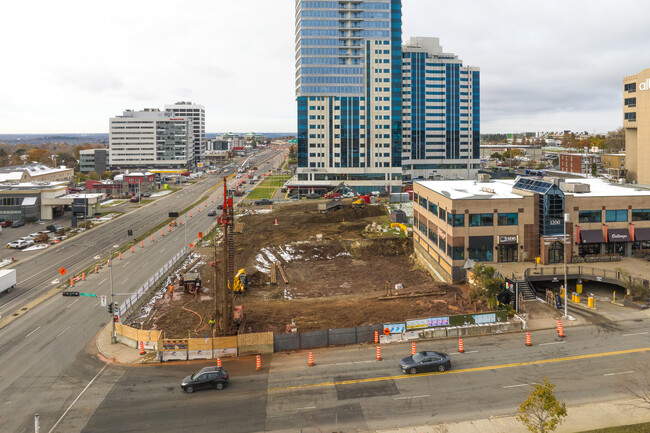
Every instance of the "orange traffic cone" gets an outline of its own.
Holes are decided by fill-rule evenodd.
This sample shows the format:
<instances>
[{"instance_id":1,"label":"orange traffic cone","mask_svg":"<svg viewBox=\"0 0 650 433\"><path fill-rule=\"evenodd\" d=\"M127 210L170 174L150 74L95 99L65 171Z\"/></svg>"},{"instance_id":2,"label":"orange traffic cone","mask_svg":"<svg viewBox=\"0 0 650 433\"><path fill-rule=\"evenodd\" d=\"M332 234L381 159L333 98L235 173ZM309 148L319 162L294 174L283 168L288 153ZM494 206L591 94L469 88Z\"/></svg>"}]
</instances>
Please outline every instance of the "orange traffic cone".
<instances>
[{"instance_id":1,"label":"orange traffic cone","mask_svg":"<svg viewBox=\"0 0 650 433\"><path fill-rule=\"evenodd\" d=\"M85 277L85 272L83 272L82 275L82 279L84 282L86 278Z\"/></svg>"},{"instance_id":2,"label":"orange traffic cone","mask_svg":"<svg viewBox=\"0 0 650 433\"><path fill-rule=\"evenodd\" d=\"M221 359L219 356L217 359L217 367L222 367L222 364Z\"/></svg>"},{"instance_id":3,"label":"orange traffic cone","mask_svg":"<svg viewBox=\"0 0 650 433\"><path fill-rule=\"evenodd\" d=\"M312 351L309 351L309 366L314 366L314 362L313 355Z\"/></svg>"},{"instance_id":4,"label":"orange traffic cone","mask_svg":"<svg viewBox=\"0 0 650 433\"><path fill-rule=\"evenodd\" d=\"M416 343L414 342L412 342L411 347L411 351L412 355L415 355L416 353Z\"/></svg>"},{"instance_id":5,"label":"orange traffic cone","mask_svg":"<svg viewBox=\"0 0 650 433\"><path fill-rule=\"evenodd\" d=\"M70 280L70 287L73 287L74 285L74 280L72 277Z\"/></svg>"},{"instance_id":6,"label":"orange traffic cone","mask_svg":"<svg viewBox=\"0 0 650 433\"><path fill-rule=\"evenodd\" d=\"M558 337L563 338L565 337L563 330L563 325L560 318L557 322L557 327Z\"/></svg>"},{"instance_id":7,"label":"orange traffic cone","mask_svg":"<svg viewBox=\"0 0 650 433\"><path fill-rule=\"evenodd\" d=\"M530 332L526 332L526 346L532 346L530 334Z\"/></svg>"},{"instance_id":8,"label":"orange traffic cone","mask_svg":"<svg viewBox=\"0 0 650 433\"><path fill-rule=\"evenodd\" d=\"M143 242L142 240L140 243L141 248L143 248L144 247Z\"/></svg>"},{"instance_id":9,"label":"orange traffic cone","mask_svg":"<svg viewBox=\"0 0 650 433\"><path fill-rule=\"evenodd\" d=\"M192 217L193 216L191 211L190 213L190 217Z\"/></svg>"},{"instance_id":10,"label":"orange traffic cone","mask_svg":"<svg viewBox=\"0 0 650 433\"><path fill-rule=\"evenodd\" d=\"M131 248L131 252L134 253L134 247L132 244Z\"/></svg>"},{"instance_id":11,"label":"orange traffic cone","mask_svg":"<svg viewBox=\"0 0 650 433\"><path fill-rule=\"evenodd\" d=\"M459 345L458 352L463 353L464 351L463 339L461 338L459 338Z\"/></svg>"},{"instance_id":12,"label":"orange traffic cone","mask_svg":"<svg viewBox=\"0 0 650 433\"><path fill-rule=\"evenodd\" d=\"M376 359L377 361L381 361L382 360L381 353L381 349L379 345L377 345L376 350Z\"/></svg>"},{"instance_id":13,"label":"orange traffic cone","mask_svg":"<svg viewBox=\"0 0 650 433\"><path fill-rule=\"evenodd\" d=\"M122 260L122 254L120 251L119 256L119 260Z\"/></svg>"},{"instance_id":14,"label":"orange traffic cone","mask_svg":"<svg viewBox=\"0 0 650 433\"><path fill-rule=\"evenodd\" d=\"M171 226L169 226L168 229L169 232L171 232Z\"/></svg>"},{"instance_id":15,"label":"orange traffic cone","mask_svg":"<svg viewBox=\"0 0 650 433\"><path fill-rule=\"evenodd\" d=\"M161 230L161 236L164 237L164 230Z\"/></svg>"},{"instance_id":16,"label":"orange traffic cone","mask_svg":"<svg viewBox=\"0 0 650 433\"><path fill-rule=\"evenodd\" d=\"M274 224L275 225L277 226L278 225L278 221L276 218Z\"/></svg>"},{"instance_id":17,"label":"orange traffic cone","mask_svg":"<svg viewBox=\"0 0 650 433\"><path fill-rule=\"evenodd\" d=\"M378 331L375 331L374 339L374 343L377 344L379 343L379 340Z\"/></svg>"},{"instance_id":18,"label":"orange traffic cone","mask_svg":"<svg viewBox=\"0 0 650 433\"><path fill-rule=\"evenodd\" d=\"M200 205L197 209L198 212L202 211L201 210Z\"/></svg>"},{"instance_id":19,"label":"orange traffic cone","mask_svg":"<svg viewBox=\"0 0 650 433\"><path fill-rule=\"evenodd\" d=\"M262 369L261 366L261 356L259 355L257 355L256 360L256 370L259 371Z\"/></svg>"},{"instance_id":20,"label":"orange traffic cone","mask_svg":"<svg viewBox=\"0 0 650 433\"><path fill-rule=\"evenodd\" d=\"M98 265L95 265L95 273L98 273Z\"/></svg>"},{"instance_id":21,"label":"orange traffic cone","mask_svg":"<svg viewBox=\"0 0 650 433\"><path fill-rule=\"evenodd\" d=\"M146 352L145 351L143 341L140 341L140 347L139 345L140 351L140 355L145 355Z\"/></svg>"},{"instance_id":22,"label":"orange traffic cone","mask_svg":"<svg viewBox=\"0 0 650 433\"><path fill-rule=\"evenodd\" d=\"M151 242L154 242L154 237L155 236L151 235Z\"/></svg>"},{"instance_id":23,"label":"orange traffic cone","mask_svg":"<svg viewBox=\"0 0 650 433\"><path fill-rule=\"evenodd\" d=\"M110 259L107 259L107 263L106 266L110 266Z\"/></svg>"},{"instance_id":24,"label":"orange traffic cone","mask_svg":"<svg viewBox=\"0 0 650 433\"><path fill-rule=\"evenodd\" d=\"M207 208L208 204L207 205L207 200L205 203L205 207Z\"/></svg>"}]
</instances>

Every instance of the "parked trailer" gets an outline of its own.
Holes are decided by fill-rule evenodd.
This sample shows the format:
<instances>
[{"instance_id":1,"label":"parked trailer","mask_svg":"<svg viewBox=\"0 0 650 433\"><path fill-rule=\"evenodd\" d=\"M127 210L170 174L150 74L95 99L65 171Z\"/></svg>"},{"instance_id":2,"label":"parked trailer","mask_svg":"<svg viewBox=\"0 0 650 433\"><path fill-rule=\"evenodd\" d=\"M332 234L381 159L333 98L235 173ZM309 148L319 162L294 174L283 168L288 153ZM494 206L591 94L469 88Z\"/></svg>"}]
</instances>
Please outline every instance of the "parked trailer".
<instances>
[{"instance_id":1,"label":"parked trailer","mask_svg":"<svg viewBox=\"0 0 650 433\"><path fill-rule=\"evenodd\" d=\"M318 208L320 213L327 213L343 207L343 204L341 199L334 199L324 203L319 203Z\"/></svg>"},{"instance_id":2,"label":"parked trailer","mask_svg":"<svg viewBox=\"0 0 650 433\"><path fill-rule=\"evenodd\" d=\"M0 293L7 292L16 287L16 269L10 269L8 270L0 270Z\"/></svg>"}]
</instances>

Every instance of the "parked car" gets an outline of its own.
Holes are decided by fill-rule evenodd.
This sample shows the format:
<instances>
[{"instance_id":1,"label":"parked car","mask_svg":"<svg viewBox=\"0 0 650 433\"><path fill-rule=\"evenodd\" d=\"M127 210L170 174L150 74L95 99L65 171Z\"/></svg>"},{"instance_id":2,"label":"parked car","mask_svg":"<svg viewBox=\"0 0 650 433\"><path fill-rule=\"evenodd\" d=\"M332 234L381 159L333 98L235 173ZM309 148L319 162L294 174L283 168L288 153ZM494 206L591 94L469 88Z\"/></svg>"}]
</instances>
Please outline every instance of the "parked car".
<instances>
[{"instance_id":1,"label":"parked car","mask_svg":"<svg viewBox=\"0 0 650 433\"><path fill-rule=\"evenodd\" d=\"M264 199L266 198L262 199L261 199L254 202L255 205L269 205L273 204L273 201L269 199Z\"/></svg>"},{"instance_id":2,"label":"parked car","mask_svg":"<svg viewBox=\"0 0 650 433\"><path fill-rule=\"evenodd\" d=\"M9 248L22 249L27 247L27 245L24 241L18 240L8 243L7 246Z\"/></svg>"},{"instance_id":3,"label":"parked car","mask_svg":"<svg viewBox=\"0 0 650 433\"><path fill-rule=\"evenodd\" d=\"M25 222L22 220L15 220L11 225L12 228L15 228L20 227L25 225Z\"/></svg>"},{"instance_id":4,"label":"parked car","mask_svg":"<svg viewBox=\"0 0 650 433\"><path fill-rule=\"evenodd\" d=\"M217 210L221 210L223 209L223 205L222 204L218 204L220 205L217 205Z\"/></svg>"},{"instance_id":5,"label":"parked car","mask_svg":"<svg viewBox=\"0 0 650 433\"><path fill-rule=\"evenodd\" d=\"M446 353L434 351L422 351L410 356L402 359L399 365L403 373L415 374L426 371L439 371L441 372L451 368L450 356Z\"/></svg>"},{"instance_id":6,"label":"parked car","mask_svg":"<svg viewBox=\"0 0 650 433\"><path fill-rule=\"evenodd\" d=\"M350 198L355 197L355 194L351 192L347 192L342 195L343 198Z\"/></svg>"},{"instance_id":7,"label":"parked car","mask_svg":"<svg viewBox=\"0 0 650 433\"><path fill-rule=\"evenodd\" d=\"M26 243L27 246L33 246L35 243L34 239L28 236L24 237L22 237L18 239L18 241L22 241Z\"/></svg>"},{"instance_id":8,"label":"parked car","mask_svg":"<svg viewBox=\"0 0 650 433\"><path fill-rule=\"evenodd\" d=\"M199 390L209 388L214 388L221 390L228 384L229 380L227 372L221 367L205 367L194 374L184 378L181 384L181 389L190 394L196 390Z\"/></svg>"},{"instance_id":9,"label":"parked car","mask_svg":"<svg viewBox=\"0 0 650 433\"><path fill-rule=\"evenodd\" d=\"M216 210L210 210L207 215L210 216L216 216Z\"/></svg>"},{"instance_id":10,"label":"parked car","mask_svg":"<svg viewBox=\"0 0 650 433\"><path fill-rule=\"evenodd\" d=\"M308 199L317 199L321 198L319 194L313 193L306 195L307 200Z\"/></svg>"},{"instance_id":11,"label":"parked car","mask_svg":"<svg viewBox=\"0 0 650 433\"><path fill-rule=\"evenodd\" d=\"M4 222L0 223L0 227L4 228L11 227L12 223L12 221L2 221Z\"/></svg>"},{"instance_id":12,"label":"parked car","mask_svg":"<svg viewBox=\"0 0 650 433\"><path fill-rule=\"evenodd\" d=\"M143 193L143 197L149 197L151 196L151 192L149 191L147 191Z\"/></svg>"},{"instance_id":13,"label":"parked car","mask_svg":"<svg viewBox=\"0 0 650 433\"><path fill-rule=\"evenodd\" d=\"M64 227L63 226L58 224L53 224L55 225L50 225L46 226L46 230L52 233L58 233L64 231Z\"/></svg>"},{"instance_id":14,"label":"parked car","mask_svg":"<svg viewBox=\"0 0 650 433\"><path fill-rule=\"evenodd\" d=\"M341 194L337 192L336 193L332 192L327 194L323 197L328 198L340 198L341 196Z\"/></svg>"},{"instance_id":15,"label":"parked car","mask_svg":"<svg viewBox=\"0 0 650 433\"><path fill-rule=\"evenodd\" d=\"M130 202L136 202L136 203L140 201L141 201L142 197L141 195L133 195L135 196L131 197Z\"/></svg>"}]
</instances>

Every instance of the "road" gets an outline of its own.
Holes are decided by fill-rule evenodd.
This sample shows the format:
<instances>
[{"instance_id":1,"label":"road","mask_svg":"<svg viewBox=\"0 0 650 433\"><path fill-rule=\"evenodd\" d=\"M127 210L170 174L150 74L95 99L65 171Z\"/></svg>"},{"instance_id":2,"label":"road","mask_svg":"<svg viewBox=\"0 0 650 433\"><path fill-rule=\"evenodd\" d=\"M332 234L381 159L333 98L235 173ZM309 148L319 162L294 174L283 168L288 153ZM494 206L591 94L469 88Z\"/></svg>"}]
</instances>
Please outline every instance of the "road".
<instances>
[{"instance_id":1,"label":"road","mask_svg":"<svg viewBox=\"0 0 650 433\"><path fill-rule=\"evenodd\" d=\"M110 317L105 307L100 307L98 298L86 297L72 298L59 296L52 297L30 308L28 312L0 330L0 431L14 432L33 431L33 415L40 413L42 431L50 431L60 417L63 421L52 431L80 431L92 412L79 416L76 412L66 414L66 410L93 378L97 377L74 409L89 407L101 403L103 397L112 387L101 386L108 379L118 380L122 374L119 369L110 368L89 353L90 344L101 328L109 322ZM85 268L98 255L104 257L112 246L129 239L125 232L130 227L136 236L166 219L169 211L182 209L192 203L219 179L214 176L91 231L57 248L49 249L32 263L19 263L19 289L12 293L13 298L3 297L1 311L11 313L55 286L52 281L60 279L58 269L64 265L70 274ZM162 237L156 232L154 243L148 237L144 242L144 247L123 254L123 260L113 260L113 282L115 294L131 294L184 246L184 227L179 227ZM79 291L105 295L110 293L109 269L104 268L97 274L90 275L76 286ZM201 212L194 212L193 218L183 219L187 224L188 242L200 231L205 231L216 219L208 216L204 206ZM222 191L216 187L214 196L215 206Z\"/></svg>"},{"instance_id":2,"label":"road","mask_svg":"<svg viewBox=\"0 0 650 433\"><path fill-rule=\"evenodd\" d=\"M66 431L77 431L86 413L97 401L102 400L81 432L143 431L170 432L186 431L201 432L221 431L230 432L282 431L305 432L340 431L361 431L471 420L513 413L529 392L528 386L546 376L555 384L557 397L570 405L629 397L624 388L650 362L650 337L645 324L632 321L620 324L621 331L609 332L595 326L568 328L565 342L556 342L554 330L533 332L533 347L526 347L523 334L497 335L465 339L465 354L457 353L457 340L421 343L420 349L438 349L450 352L454 369L448 372L404 376L397 367L398 360L410 353L409 344L385 345L382 352L383 361L375 361L375 347L371 345L314 350L316 366L307 367L307 352L279 354L263 358L263 371L256 373L254 357L223 363L231 378L230 386L225 391L207 390L188 395L180 390L180 380L208 363L158 365L130 368L110 365L94 385L97 393L83 399L91 406L81 405L70 411L70 421L77 420L77 424L66 424Z\"/></svg>"}]
</instances>

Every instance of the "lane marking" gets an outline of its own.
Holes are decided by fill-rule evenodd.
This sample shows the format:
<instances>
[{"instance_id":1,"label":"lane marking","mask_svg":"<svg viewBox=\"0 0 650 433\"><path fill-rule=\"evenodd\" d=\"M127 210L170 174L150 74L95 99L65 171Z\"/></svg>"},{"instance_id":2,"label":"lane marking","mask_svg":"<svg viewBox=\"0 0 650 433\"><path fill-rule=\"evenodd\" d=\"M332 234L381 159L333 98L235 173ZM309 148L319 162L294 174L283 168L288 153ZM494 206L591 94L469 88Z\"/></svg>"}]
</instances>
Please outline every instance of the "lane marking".
<instances>
[{"instance_id":1,"label":"lane marking","mask_svg":"<svg viewBox=\"0 0 650 433\"><path fill-rule=\"evenodd\" d=\"M131 262L129 262L128 261L124 263L123 266L124 267L129 266L127 265Z\"/></svg>"},{"instance_id":2,"label":"lane marking","mask_svg":"<svg viewBox=\"0 0 650 433\"><path fill-rule=\"evenodd\" d=\"M546 345L559 344L563 344L567 341L561 341L557 342L550 342L538 344L540 346Z\"/></svg>"},{"instance_id":3,"label":"lane marking","mask_svg":"<svg viewBox=\"0 0 650 433\"><path fill-rule=\"evenodd\" d=\"M165 247L160 250L161 253L165 251L166 247Z\"/></svg>"},{"instance_id":4,"label":"lane marking","mask_svg":"<svg viewBox=\"0 0 650 433\"><path fill-rule=\"evenodd\" d=\"M304 407L298 408L295 410L303 410L314 409L317 407L313 406L308 406L310 407Z\"/></svg>"},{"instance_id":5,"label":"lane marking","mask_svg":"<svg viewBox=\"0 0 650 433\"><path fill-rule=\"evenodd\" d=\"M71 306L75 303L79 301L79 299L76 299L76 300L66 306L65 308L69 308Z\"/></svg>"},{"instance_id":6,"label":"lane marking","mask_svg":"<svg viewBox=\"0 0 650 433\"><path fill-rule=\"evenodd\" d=\"M57 338L70 328L70 326L69 326L66 328L58 334L57 334L55 338Z\"/></svg>"},{"instance_id":7,"label":"lane marking","mask_svg":"<svg viewBox=\"0 0 650 433\"><path fill-rule=\"evenodd\" d=\"M512 388L525 386L534 385L537 383L525 383L523 384L519 384L513 385L503 386L503 388Z\"/></svg>"},{"instance_id":8,"label":"lane marking","mask_svg":"<svg viewBox=\"0 0 650 433\"><path fill-rule=\"evenodd\" d=\"M105 278L98 283L100 285L104 283L107 279L108 278Z\"/></svg>"},{"instance_id":9,"label":"lane marking","mask_svg":"<svg viewBox=\"0 0 650 433\"><path fill-rule=\"evenodd\" d=\"M630 374L635 372L633 371L625 371L623 372L609 373L602 375L605 376L611 376L625 374Z\"/></svg>"},{"instance_id":10,"label":"lane marking","mask_svg":"<svg viewBox=\"0 0 650 433\"><path fill-rule=\"evenodd\" d=\"M623 334L622 336L626 337L627 336L645 335L649 333L647 332L638 332L640 333Z\"/></svg>"},{"instance_id":11,"label":"lane marking","mask_svg":"<svg viewBox=\"0 0 650 433\"><path fill-rule=\"evenodd\" d=\"M58 425L63 419L72 407L79 399L82 395L92 384L103 371L108 367L109 363L107 362L105 365L95 376L86 386L75 399L61 416L54 425L48 433L52 433Z\"/></svg>"},{"instance_id":12,"label":"lane marking","mask_svg":"<svg viewBox=\"0 0 650 433\"><path fill-rule=\"evenodd\" d=\"M417 396L407 396L394 398L394 400L395 400L414 399L415 398L425 398L431 396L429 395L419 395Z\"/></svg>"},{"instance_id":13,"label":"lane marking","mask_svg":"<svg viewBox=\"0 0 650 433\"><path fill-rule=\"evenodd\" d=\"M547 364L612 356L636 353L649 352L650 347L641 348L609 352L604 352L592 354L580 355L558 358L554 358L506 364L495 365L437 372L423 373L412 375L386 376L373 378L323 382L311 384L270 388L266 391L282 391L300 389L304 389L342 385L363 383L378 382L390 380L402 380L435 375L455 374L495 370L517 367Z\"/></svg>"},{"instance_id":14,"label":"lane marking","mask_svg":"<svg viewBox=\"0 0 650 433\"><path fill-rule=\"evenodd\" d=\"M462 352L453 352L448 355L460 355L472 353L478 353L478 350L474 350L472 351L467 351L460 353Z\"/></svg>"},{"instance_id":15,"label":"lane marking","mask_svg":"<svg viewBox=\"0 0 650 433\"><path fill-rule=\"evenodd\" d=\"M31 332L24 337L27 338L37 331L42 327L40 326L38 327Z\"/></svg>"},{"instance_id":16,"label":"lane marking","mask_svg":"<svg viewBox=\"0 0 650 433\"><path fill-rule=\"evenodd\" d=\"M332 364L320 364L323 365L345 365L363 363L368 363L375 362L375 360L366 360L364 361L359 361L343 362Z\"/></svg>"}]
</instances>

